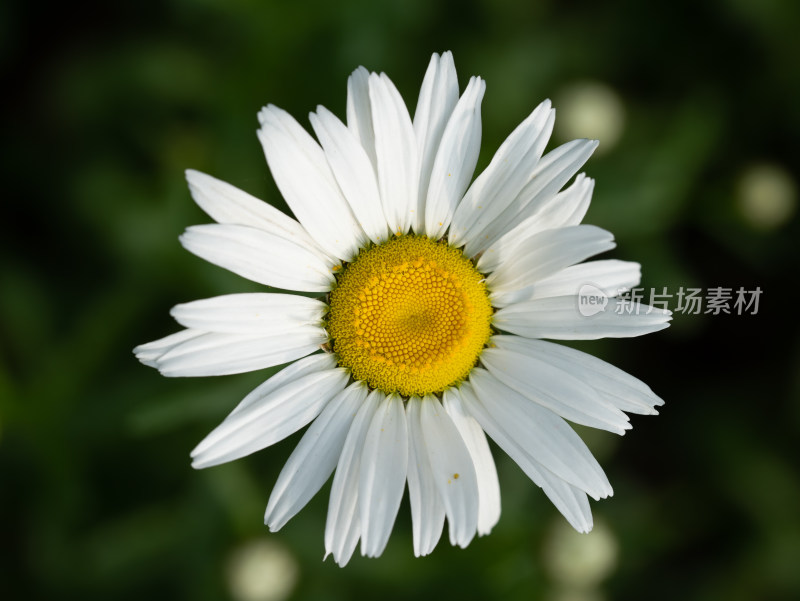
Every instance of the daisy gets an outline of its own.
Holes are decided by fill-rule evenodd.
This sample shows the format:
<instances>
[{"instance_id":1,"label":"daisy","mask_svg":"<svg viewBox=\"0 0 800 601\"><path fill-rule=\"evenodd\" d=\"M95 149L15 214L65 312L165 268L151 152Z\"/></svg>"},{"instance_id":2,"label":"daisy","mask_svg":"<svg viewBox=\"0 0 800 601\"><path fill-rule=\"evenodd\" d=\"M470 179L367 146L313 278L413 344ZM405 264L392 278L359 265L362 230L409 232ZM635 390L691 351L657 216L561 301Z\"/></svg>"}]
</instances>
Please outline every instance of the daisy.
<instances>
[{"instance_id":1,"label":"daisy","mask_svg":"<svg viewBox=\"0 0 800 601\"><path fill-rule=\"evenodd\" d=\"M171 313L184 330L134 349L138 358L167 376L203 376L231 374L289 364L247 396L192 452L194 468L205 468L237 459L276 443L311 423L279 476L266 508L265 523L275 532L300 511L334 473L324 539L326 553L345 566L359 544L362 555L376 557L384 551L407 485L412 516L414 553L419 557L433 551L447 518L450 542L464 548L476 534L486 535L500 518L500 492L487 434L539 486L574 528L585 533L593 527L589 501L613 494L605 473L567 421L623 434L630 426L626 413L654 414L662 401L642 382L591 355L546 341L638 336L668 327L670 312L653 308L617 312L616 292L639 284L640 264L615 260L582 261L614 247L612 234L582 222L595 184L581 173L565 188L595 149L597 141L575 140L543 154L555 121L549 100L542 103L508 136L484 171L470 184L479 154L484 80L472 77L461 97L451 53L431 57L413 119L389 77L359 68L348 79L346 125L322 106L309 116L317 141L286 112L270 104L260 112L258 134L274 179L297 220L222 181L195 171L186 172L192 197L218 223L190 227L180 239L184 247L201 258L272 289L292 291L226 295L177 305ZM606 309L588 318L578 311L578 289L587 283L608 298Z\"/></svg>"}]
</instances>

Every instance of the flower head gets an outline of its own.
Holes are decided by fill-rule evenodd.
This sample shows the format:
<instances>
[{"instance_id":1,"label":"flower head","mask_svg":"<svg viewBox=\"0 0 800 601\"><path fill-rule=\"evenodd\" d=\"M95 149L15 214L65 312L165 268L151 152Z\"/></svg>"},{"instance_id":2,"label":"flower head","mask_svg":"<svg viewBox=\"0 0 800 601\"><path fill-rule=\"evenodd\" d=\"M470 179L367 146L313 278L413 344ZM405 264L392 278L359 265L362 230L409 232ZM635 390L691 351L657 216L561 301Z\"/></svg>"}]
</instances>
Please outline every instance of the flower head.
<instances>
[{"instance_id":1,"label":"flower head","mask_svg":"<svg viewBox=\"0 0 800 601\"><path fill-rule=\"evenodd\" d=\"M251 393L192 452L193 466L200 469L233 460L264 448L311 424L283 468L268 503L264 522L275 532L303 508L334 472L325 535L325 550L344 566L361 540L361 554L377 557L385 549L406 485L410 500L415 554L428 555L438 542L447 518L451 543L465 547L476 534L488 534L500 517L500 491L487 433L546 494L574 528L585 533L593 526L587 495L597 500L613 493L604 472L566 420L622 434L630 425L625 412L652 414L662 402L644 383L590 355L543 340L636 336L666 328L671 314L664 310L615 311L617 291L639 284L639 264L614 260L583 261L614 246L612 234L581 222L590 201L594 182L582 174L564 189L593 151L597 142L578 139L543 154L555 120L549 101L543 102L508 136L488 166L470 185L480 146L483 81L473 76L460 97L451 54L432 55L413 118L387 75L357 69L348 80L347 125L321 106L309 117L318 142L287 113L271 105L259 112L259 136L275 181L297 220L225 183L193 170L186 173L193 199L218 223L189 227L180 242L194 254L267 287L317 294L317 299L290 293L233 294L177 305L171 313L185 330L134 349L139 360L169 376L201 376L239 373L289 363ZM578 289L587 282L609 299L607 310L587 318L578 311Z\"/></svg>"}]
</instances>

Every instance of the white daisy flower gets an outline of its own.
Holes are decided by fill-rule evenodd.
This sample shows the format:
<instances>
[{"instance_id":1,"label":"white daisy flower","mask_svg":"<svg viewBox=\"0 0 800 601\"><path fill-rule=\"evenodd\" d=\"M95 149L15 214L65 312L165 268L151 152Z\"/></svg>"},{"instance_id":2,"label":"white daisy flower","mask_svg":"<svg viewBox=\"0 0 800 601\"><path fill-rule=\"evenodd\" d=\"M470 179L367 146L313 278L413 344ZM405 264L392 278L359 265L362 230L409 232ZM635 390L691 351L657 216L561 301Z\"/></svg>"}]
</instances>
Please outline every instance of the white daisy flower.
<instances>
[{"instance_id":1,"label":"white daisy flower","mask_svg":"<svg viewBox=\"0 0 800 601\"><path fill-rule=\"evenodd\" d=\"M334 474L324 539L326 553L345 566L359 542L363 556L379 556L387 544L406 486L409 492L415 555L431 553L448 519L450 543L465 547L476 534L486 535L500 518L500 494L495 466L485 433L513 458L579 532L593 528L588 498L607 498L613 491L601 467L567 421L623 434L630 426L626 413L654 414L662 401L641 381L590 355L543 340L638 336L668 327L670 312L644 307L637 312L615 311L615 291L640 283L640 264L615 260L581 261L614 247L612 234L582 222L595 182L582 174L562 190L593 152L597 142L577 139L542 155L555 121L549 100L542 103L507 137L486 169L470 184L479 153L484 80L473 76L461 97L451 53L431 57L413 119L389 77L359 68L348 79L347 124L321 106L309 117L318 142L286 112L270 104L259 113L259 137L275 182L298 220L207 174L186 172L193 199L218 223L189 227L180 242L199 257L267 287L316 294L319 298L272 292L228 295L177 305L171 313L184 330L134 349L138 358L167 376L204 376L230 374L289 364L249 394L192 452L194 468L205 468L237 459L273 444L312 423L285 464L269 500L264 521L273 532L288 523ZM588 282L611 297L607 309L592 317L581 316L577 302L578 287Z\"/></svg>"}]
</instances>

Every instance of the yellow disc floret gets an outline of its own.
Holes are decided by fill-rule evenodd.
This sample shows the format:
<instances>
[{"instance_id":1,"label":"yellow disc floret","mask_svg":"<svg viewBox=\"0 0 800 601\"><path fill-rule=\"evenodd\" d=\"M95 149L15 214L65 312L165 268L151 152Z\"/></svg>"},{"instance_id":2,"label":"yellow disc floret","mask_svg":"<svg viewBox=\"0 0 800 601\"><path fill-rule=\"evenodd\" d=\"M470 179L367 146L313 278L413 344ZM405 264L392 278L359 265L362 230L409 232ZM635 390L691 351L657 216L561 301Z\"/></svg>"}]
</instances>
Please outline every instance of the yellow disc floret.
<instances>
[{"instance_id":1,"label":"yellow disc floret","mask_svg":"<svg viewBox=\"0 0 800 601\"><path fill-rule=\"evenodd\" d=\"M327 325L333 351L337 354L339 365L350 369L353 377L387 393L395 392L408 396L442 392L467 377L490 335L492 309L482 276L460 250L421 236L404 235L364 250L337 275L338 284L331 293Z\"/></svg>"}]
</instances>

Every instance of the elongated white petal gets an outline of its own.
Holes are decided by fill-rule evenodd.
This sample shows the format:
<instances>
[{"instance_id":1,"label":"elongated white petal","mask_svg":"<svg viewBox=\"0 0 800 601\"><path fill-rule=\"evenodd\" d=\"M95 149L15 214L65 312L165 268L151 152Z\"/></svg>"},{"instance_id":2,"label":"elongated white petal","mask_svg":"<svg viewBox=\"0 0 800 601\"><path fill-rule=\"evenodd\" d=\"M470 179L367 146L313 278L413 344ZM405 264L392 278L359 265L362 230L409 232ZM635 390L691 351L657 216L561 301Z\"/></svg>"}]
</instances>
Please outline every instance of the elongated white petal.
<instances>
[{"instance_id":1,"label":"elongated white petal","mask_svg":"<svg viewBox=\"0 0 800 601\"><path fill-rule=\"evenodd\" d=\"M341 190L356 218L368 237L376 244L387 241L389 231L382 207L374 168L367 153L354 133L349 129L334 115L320 105L315 113L310 114L310 120L324 150L326 158Z\"/></svg>"},{"instance_id":2,"label":"elongated white petal","mask_svg":"<svg viewBox=\"0 0 800 601\"><path fill-rule=\"evenodd\" d=\"M318 244L330 255L346 261L350 261L367 238L341 192L326 160L324 151L303 128L286 112L270 104L259 113L261 127L257 132L273 177L284 198L300 222Z\"/></svg>"},{"instance_id":3,"label":"elongated white petal","mask_svg":"<svg viewBox=\"0 0 800 601\"><path fill-rule=\"evenodd\" d=\"M488 348L481 354L481 361L496 378L525 397L544 406L564 418L576 423L622 434L631 427L627 416L613 405L605 400L595 389L584 383L569 372L555 367L550 363L525 354L497 348Z\"/></svg>"},{"instance_id":4,"label":"elongated white petal","mask_svg":"<svg viewBox=\"0 0 800 601\"><path fill-rule=\"evenodd\" d=\"M309 249L313 249L323 261L330 261L329 257L317 245L302 226L296 221L270 205L231 185L204 173L193 170L186 170L186 177L192 196L197 204L211 217L220 224L244 225L260 229Z\"/></svg>"},{"instance_id":5,"label":"elongated white petal","mask_svg":"<svg viewBox=\"0 0 800 601\"><path fill-rule=\"evenodd\" d=\"M545 468L541 468L538 473L542 483L540 486L554 505L578 532L587 533L591 531L593 526L593 520L587 494L582 490L565 481Z\"/></svg>"},{"instance_id":6,"label":"elongated white petal","mask_svg":"<svg viewBox=\"0 0 800 601\"><path fill-rule=\"evenodd\" d=\"M454 388L446 390L443 396L443 406L457 428L471 456L476 472L478 488L479 508L477 529L479 535L483 536L489 533L499 520L501 511L499 482L495 465L486 437L483 430L475 419L464 409L459 391Z\"/></svg>"},{"instance_id":7,"label":"elongated white petal","mask_svg":"<svg viewBox=\"0 0 800 601\"><path fill-rule=\"evenodd\" d=\"M429 394L422 400L421 413L421 425L435 484L444 505L449 525L450 543L465 548L475 535L477 530L479 507L479 497L476 473L472 458L459 432L437 398Z\"/></svg>"},{"instance_id":8,"label":"elongated white petal","mask_svg":"<svg viewBox=\"0 0 800 601\"><path fill-rule=\"evenodd\" d=\"M524 444L525 438L520 439L512 432L507 431L505 425L495 417L494 412L488 410L485 403L491 404L494 399L485 400L479 397L469 383L464 383L459 391L465 408L487 433L519 466L534 483L541 487L547 496L575 529L581 532L588 532L592 527L592 518L585 492L557 477L534 458Z\"/></svg>"},{"instance_id":9,"label":"elongated white petal","mask_svg":"<svg viewBox=\"0 0 800 601\"><path fill-rule=\"evenodd\" d=\"M405 411L401 397L391 394L379 406L371 422L365 438L361 458L358 491L361 526L362 530L361 549L362 554L369 557L377 557L382 553L387 543L399 508L406 482L408 455L408 437Z\"/></svg>"},{"instance_id":10,"label":"elongated white petal","mask_svg":"<svg viewBox=\"0 0 800 601\"><path fill-rule=\"evenodd\" d=\"M450 245L460 246L471 241L482 230L499 216L514 200L526 184L540 158L552 131L554 120L554 113L549 100L545 100L506 139L495 154L490 164L478 177L469 189L454 214L449 236Z\"/></svg>"},{"instance_id":11,"label":"elongated white petal","mask_svg":"<svg viewBox=\"0 0 800 601\"><path fill-rule=\"evenodd\" d=\"M582 287L588 284L594 287L610 298L616 296L639 285L641 278L641 267L639 263L611 259L587 262L571 266L537 282L531 292L531 299L562 296L573 296L579 294Z\"/></svg>"},{"instance_id":12,"label":"elongated white petal","mask_svg":"<svg viewBox=\"0 0 800 601\"><path fill-rule=\"evenodd\" d=\"M340 393L328 403L306 432L284 466L273 489L266 509L264 521L274 533L281 528L304 507L330 477L339 459L347 435L356 414L366 398L369 391L363 382L355 382Z\"/></svg>"},{"instance_id":13,"label":"elongated white petal","mask_svg":"<svg viewBox=\"0 0 800 601\"><path fill-rule=\"evenodd\" d=\"M393 233L407 233L412 224L422 220L418 204L419 170L418 150L412 123L406 107L397 89L385 74L378 75L373 73L369 77L369 91L375 140L378 180L383 209L390 229Z\"/></svg>"},{"instance_id":14,"label":"elongated white petal","mask_svg":"<svg viewBox=\"0 0 800 601\"><path fill-rule=\"evenodd\" d=\"M458 100L459 92L457 75L451 51L445 51L441 56L435 52L431 58L422 83L413 121L414 130L419 146L422 163L430 163L427 170L429 174L438 145L447 122Z\"/></svg>"},{"instance_id":15,"label":"elongated white petal","mask_svg":"<svg viewBox=\"0 0 800 601\"><path fill-rule=\"evenodd\" d=\"M585 340L612 337L635 337L664 329L669 326L671 312L645 305L639 305L628 312L627 301L610 297L604 309L592 315L584 315L579 311L580 296L562 296L538 299L511 304L496 312L493 319L493 325L501 330L529 338L547 338L567 340Z\"/></svg>"},{"instance_id":16,"label":"elongated white petal","mask_svg":"<svg viewBox=\"0 0 800 601\"><path fill-rule=\"evenodd\" d=\"M493 304L498 308L512 303L543 298L565 296L576 296L582 293L590 292L598 296L614 297L638 286L641 280L641 268L638 263L615 260L597 260L570 266L536 282L532 285L505 295L492 297Z\"/></svg>"},{"instance_id":17,"label":"elongated white petal","mask_svg":"<svg viewBox=\"0 0 800 601\"><path fill-rule=\"evenodd\" d=\"M597 146L597 140L573 140L551 151L538 162L529 179L513 200L505 205L494 220L487 222L478 232L475 227L464 251L467 256L473 256L486 250L500 238L524 220L534 214L574 176L591 155Z\"/></svg>"},{"instance_id":18,"label":"elongated white petal","mask_svg":"<svg viewBox=\"0 0 800 601\"><path fill-rule=\"evenodd\" d=\"M327 292L335 281L328 263L320 257L318 253L293 241L259 229L244 226L223 224L190 226L179 239L184 247L197 256L255 282L283 289L312 292Z\"/></svg>"},{"instance_id":19,"label":"elongated white petal","mask_svg":"<svg viewBox=\"0 0 800 601\"><path fill-rule=\"evenodd\" d=\"M578 225L565 228L544 231L528 239L517 247L514 257L503 257L499 266L486 280L487 285L492 292L491 296L493 305L502 306L526 297L537 281L552 275L565 268L614 247L613 237L611 233L592 225ZM479 260L477 269L482 269Z\"/></svg>"},{"instance_id":20,"label":"elongated white petal","mask_svg":"<svg viewBox=\"0 0 800 601\"><path fill-rule=\"evenodd\" d=\"M362 531L359 510L359 484L362 452L366 436L373 418L378 408L384 401L385 395L377 390L373 390L362 404L352 423L339 458L331 489L325 532L325 556L332 554L337 564L343 566L348 563L356 547Z\"/></svg>"},{"instance_id":21,"label":"elongated white petal","mask_svg":"<svg viewBox=\"0 0 800 601\"><path fill-rule=\"evenodd\" d=\"M207 332L189 329L185 329L167 336L161 339L140 345L134 348L133 352L137 358L144 364L151 367L157 368L159 358L174 348L187 341L204 335Z\"/></svg>"},{"instance_id":22,"label":"elongated white petal","mask_svg":"<svg viewBox=\"0 0 800 601\"><path fill-rule=\"evenodd\" d=\"M282 364L305 356L317 350L328 338L325 330L317 326L302 325L269 335L232 334L228 333L207 333L187 340L173 347L153 362L162 374L169 377L188 377L226 375L251 371Z\"/></svg>"},{"instance_id":23,"label":"elongated white petal","mask_svg":"<svg viewBox=\"0 0 800 601\"><path fill-rule=\"evenodd\" d=\"M419 200L424 201L427 197L431 174L444 131L456 105L459 96L457 76L451 52L446 52L441 55L433 54L422 84L413 121L414 129L418 145L420 163Z\"/></svg>"},{"instance_id":24,"label":"elongated white petal","mask_svg":"<svg viewBox=\"0 0 800 601\"><path fill-rule=\"evenodd\" d=\"M412 522L413 543L415 556L419 557L431 554L441 536L445 517L445 510L434 481L434 476L428 456L428 451L421 423L421 398L412 396L406 404L406 411L409 440L408 485Z\"/></svg>"},{"instance_id":25,"label":"elongated white petal","mask_svg":"<svg viewBox=\"0 0 800 601\"><path fill-rule=\"evenodd\" d=\"M602 469L581 439L563 419L548 409L522 396L482 369L476 367L470 375L470 382L480 400L490 405L493 417L506 433L524 449L528 455L560 478L586 492L595 499L612 495L612 489Z\"/></svg>"},{"instance_id":26,"label":"elongated white petal","mask_svg":"<svg viewBox=\"0 0 800 601\"><path fill-rule=\"evenodd\" d=\"M250 409L252 405L261 402L261 399L280 389L288 383L305 377L309 375L335 369L338 365L335 356L329 353L320 353L303 358L292 363L275 374L247 395L233 410L226 419L230 419L236 414ZM198 449L203 446L199 444Z\"/></svg>"},{"instance_id":27,"label":"elongated white petal","mask_svg":"<svg viewBox=\"0 0 800 601\"><path fill-rule=\"evenodd\" d=\"M359 141L369 157L374 169L377 173L377 162L375 144L375 136L372 118L372 111L369 92L369 71L362 66L354 71L347 80L347 103L346 107L347 125Z\"/></svg>"},{"instance_id":28,"label":"elongated white petal","mask_svg":"<svg viewBox=\"0 0 800 601\"><path fill-rule=\"evenodd\" d=\"M481 137L481 123L480 106L485 90L485 82L478 78L472 77L447 124L432 166L429 183L424 191L420 188L420 199L425 199L425 233L432 239L442 238L449 226L456 208L461 200L471 180L479 154Z\"/></svg>"},{"instance_id":29,"label":"elongated white petal","mask_svg":"<svg viewBox=\"0 0 800 601\"><path fill-rule=\"evenodd\" d=\"M262 293L246 293L220 296L177 305L171 311L171 315L183 326L209 332L257 335L271 335L292 330L300 325L317 325L327 310L327 305L319 300L297 295Z\"/></svg>"},{"instance_id":30,"label":"elongated white petal","mask_svg":"<svg viewBox=\"0 0 800 601\"><path fill-rule=\"evenodd\" d=\"M577 225L581 223L590 205L595 181L582 173L576 177L574 182L568 187L549 199L544 198L538 203L536 208L531 208L532 216L525 219L520 225L533 225L534 220L542 230Z\"/></svg>"},{"instance_id":31,"label":"elongated white petal","mask_svg":"<svg viewBox=\"0 0 800 601\"><path fill-rule=\"evenodd\" d=\"M504 261L509 257L514 257L519 246L528 239L546 230L578 225L582 219L589 205L594 184L594 180L587 178L584 174L580 174L571 186L551 198L549 202L544 203L540 210L524 220L502 236L488 248L480 257L481 269L487 273L494 271Z\"/></svg>"},{"instance_id":32,"label":"elongated white petal","mask_svg":"<svg viewBox=\"0 0 800 601\"><path fill-rule=\"evenodd\" d=\"M664 405L663 401L643 382L620 369L594 356L562 345L540 340L527 339L516 336L500 335L492 337L492 343L500 349L506 349L531 356L548 363L554 367L570 373L599 392L604 399L623 411L641 414L656 414L655 406Z\"/></svg>"},{"instance_id":33,"label":"elongated white petal","mask_svg":"<svg viewBox=\"0 0 800 601\"><path fill-rule=\"evenodd\" d=\"M599 144L598 140L577 139L568 142L552 150L544 156L535 169L530 179L517 198L515 206L518 210L517 214L522 219L537 212L550 202L553 196L574 176L590 157Z\"/></svg>"},{"instance_id":34,"label":"elongated white petal","mask_svg":"<svg viewBox=\"0 0 800 601\"><path fill-rule=\"evenodd\" d=\"M345 370L338 368L312 373L291 381L276 389L272 385L256 388L244 401L246 408L233 412L192 451L193 467L198 469L220 464L248 455L282 440L307 424L316 417L328 401L339 393L347 383L348 374Z\"/></svg>"}]
</instances>

